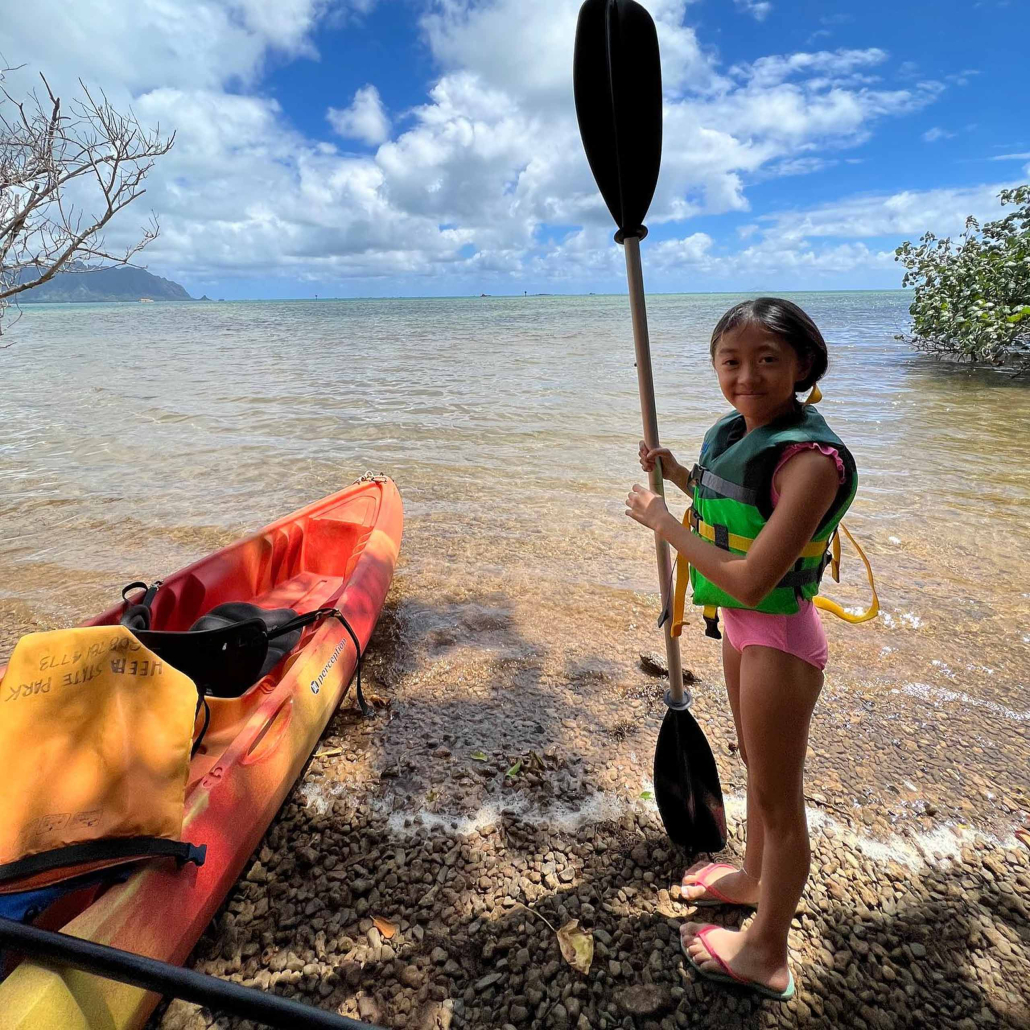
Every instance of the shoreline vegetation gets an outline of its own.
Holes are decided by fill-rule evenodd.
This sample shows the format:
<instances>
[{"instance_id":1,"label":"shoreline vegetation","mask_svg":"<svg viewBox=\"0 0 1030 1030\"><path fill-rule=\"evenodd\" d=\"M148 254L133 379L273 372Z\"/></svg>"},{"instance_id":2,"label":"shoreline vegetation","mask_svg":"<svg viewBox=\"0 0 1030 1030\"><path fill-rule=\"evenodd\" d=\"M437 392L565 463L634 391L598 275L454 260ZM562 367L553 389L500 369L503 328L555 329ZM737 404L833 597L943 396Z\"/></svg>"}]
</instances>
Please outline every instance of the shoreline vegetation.
<instances>
[{"instance_id":1,"label":"shoreline vegetation","mask_svg":"<svg viewBox=\"0 0 1030 1030\"><path fill-rule=\"evenodd\" d=\"M1000 191L998 198L1002 208L1011 207L1005 216L982 224L973 216L967 217L964 231L955 246L950 237L941 239L931 232L926 232L915 247L907 240L895 250L895 259L906 268L902 286L914 286L914 297L909 312L912 319L910 335L897 336L919 350L937 356L954 356L970 363L1013 368L1013 377L1030 373L1030 184Z\"/></svg>"}]
</instances>

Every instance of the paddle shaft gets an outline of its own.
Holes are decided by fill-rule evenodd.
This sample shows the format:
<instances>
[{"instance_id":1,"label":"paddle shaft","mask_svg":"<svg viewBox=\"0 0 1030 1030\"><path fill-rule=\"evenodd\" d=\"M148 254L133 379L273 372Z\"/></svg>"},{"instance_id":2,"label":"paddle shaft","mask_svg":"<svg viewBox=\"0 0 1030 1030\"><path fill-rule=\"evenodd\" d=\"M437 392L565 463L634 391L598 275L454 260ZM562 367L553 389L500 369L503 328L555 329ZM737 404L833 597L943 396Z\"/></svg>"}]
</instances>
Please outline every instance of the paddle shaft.
<instances>
[{"instance_id":1,"label":"paddle shaft","mask_svg":"<svg viewBox=\"0 0 1030 1030\"><path fill-rule=\"evenodd\" d=\"M68 966L147 990L207 1006L231 1015L253 1020L268 1026L292 1030L380 1030L371 1025L265 992L133 953L0 917L0 943L40 961Z\"/></svg>"},{"instance_id":2,"label":"paddle shaft","mask_svg":"<svg viewBox=\"0 0 1030 1030\"><path fill-rule=\"evenodd\" d=\"M625 255L636 359L638 385L645 443L650 450L659 447L659 437L639 245L639 238L627 235L623 242ZM664 621L664 633L672 704L681 704L683 697L683 677L678 640L671 635L672 621L671 616ZM671 577L671 559L669 544L656 531L655 542L662 610L667 612L670 603ZM649 476L651 490L664 498L664 482L659 458Z\"/></svg>"}]
</instances>

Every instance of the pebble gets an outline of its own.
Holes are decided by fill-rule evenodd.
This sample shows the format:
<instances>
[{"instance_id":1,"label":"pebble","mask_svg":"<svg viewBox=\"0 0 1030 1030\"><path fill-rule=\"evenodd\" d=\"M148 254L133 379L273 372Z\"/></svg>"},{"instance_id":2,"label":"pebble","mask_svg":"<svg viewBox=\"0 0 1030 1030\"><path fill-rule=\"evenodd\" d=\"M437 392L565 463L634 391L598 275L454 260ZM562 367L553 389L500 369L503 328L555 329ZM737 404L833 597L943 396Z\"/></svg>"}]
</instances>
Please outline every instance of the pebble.
<instances>
[{"instance_id":1,"label":"pebble","mask_svg":"<svg viewBox=\"0 0 1030 1030\"><path fill-rule=\"evenodd\" d=\"M673 1007L673 996L668 988L652 985L635 985L617 990L613 996L616 1003L622 1010L632 1016L647 1016L667 1011Z\"/></svg>"},{"instance_id":2,"label":"pebble","mask_svg":"<svg viewBox=\"0 0 1030 1030\"><path fill-rule=\"evenodd\" d=\"M808 803L827 820L812 820L813 873L790 930L791 964L800 988L796 1002L778 1007L699 979L676 948L676 930L688 909L673 888L690 858L671 845L645 792L656 728L664 715L661 685L642 677L633 648L618 643L597 611L590 649L507 633L511 596L493 579L498 594L458 586L414 601L403 584L396 592L400 611L413 604L403 631L387 619L369 652L369 667L396 691L391 720L333 719L319 747L342 750L305 786L330 799L324 812L299 790L290 796L241 880L195 950L197 969L302 999L386 1028L412 1030L672 1030L679 1027L939 1026L944 1030L1015 1026L1030 1007L1030 852L977 841L919 871L863 848L861 834L915 848L913 833L939 829L939 820L918 821L936 806L942 819L969 821L949 798L986 795L1001 772L987 747L961 769L950 766L938 719L922 733L898 721L877 721L900 703L872 681L856 692L845 675L829 682L814 728ZM716 660L699 656L693 705L712 742L726 793L740 795L744 768L723 742L737 739L720 690ZM574 917L593 935L595 958L588 974L578 974L563 960L553 930ZM173 1004L151 1030L205 1030L216 1025L203 1009ZM626 805L600 822L581 823L571 816L602 788ZM899 768L889 774L896 792L877 782L877 751L887 729L903 746L884 745ZM741 862L745 834L731 807L729 843L714 861ZM430 654L418 625L446 622L450 643ZM907 796L916 808L895 826L891 816ZM475 612L494 628L468 629L461 619ZM396 923L397 933L386 940L372 918ZM561 824L543 820L546 810L567 813ZM721 910L714 915L739 926L740 914ZM1019 792L1008 780L997 796Z\"/></svg>"}]
</instances>

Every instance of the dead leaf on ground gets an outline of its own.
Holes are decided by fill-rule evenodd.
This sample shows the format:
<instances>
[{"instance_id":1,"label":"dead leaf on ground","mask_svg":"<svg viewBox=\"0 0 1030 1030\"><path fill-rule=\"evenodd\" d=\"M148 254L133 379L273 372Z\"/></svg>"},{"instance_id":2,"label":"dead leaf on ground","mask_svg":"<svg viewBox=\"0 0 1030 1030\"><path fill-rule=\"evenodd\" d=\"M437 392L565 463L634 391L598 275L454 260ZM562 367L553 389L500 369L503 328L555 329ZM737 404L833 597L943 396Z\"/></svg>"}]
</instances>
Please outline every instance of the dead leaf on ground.
<instances>
[{"instance_id":1,"label":"dead leaf on ground","mask_svg":"<svg viewBox=\"0 0 1030 1030\"><path fill-rule=\"evenodd\" d=\"M576 918L568 922L557 931L557 937L563 958L578 972L582 974L588 973L592 962L594 947L593 935L580 928Z\"/></svg>"},{"instance_id":2,"label":"dead leaf on ground","mask_svg":"<svg viewBox=\"0 0 1030 1030\"><path fill-rule=\"evenodd\" d=\"M343 752L342 748L336 747L332 747L316 752L314 757L317 758L334 757L342 754Z\"/></svg>"},{"instance_id":3,"label":"dead leaf on ground","mask_svg":"<svg viewBox=\"0 0 1030 1030\"><path fill-rule=\"evenodd\" d=\"M399 925L390 921L379 917L373 917L373 925L378 929L383 938L388 940L393 938L397 932Z\"/></svg>"},{"instance_id":4,"label":"dead leaf on ground","mask_svg":"<svg viewBox=\"0 0 1030 1030\"><path fill-rule=\"evenodd\" d=\"M585 974L589 971L592 961L594 949L594 942L591 932L582 929L576 919L570 920L558 930L540 913L526 905L520 904L518 907L541 920L557 937L562 956L576 971Z\"/></svg>"}]
</instances>

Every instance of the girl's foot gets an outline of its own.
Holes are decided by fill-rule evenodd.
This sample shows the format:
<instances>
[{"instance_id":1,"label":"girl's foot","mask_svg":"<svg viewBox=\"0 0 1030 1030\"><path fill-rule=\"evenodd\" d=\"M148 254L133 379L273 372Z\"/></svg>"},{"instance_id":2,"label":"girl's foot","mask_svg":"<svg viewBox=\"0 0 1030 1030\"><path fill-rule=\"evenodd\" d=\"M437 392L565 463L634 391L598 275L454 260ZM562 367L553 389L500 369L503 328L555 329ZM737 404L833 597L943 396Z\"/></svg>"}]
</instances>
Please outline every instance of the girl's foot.
<instances>
[{"instance_id":1,"label":"girl's foot","mask_svg":"<svg viewBox=\"0 0 1030 1030\"><path fill-rule=\"evenodd\" d=\"M681 945L689 961L703 975L721 982L734 982L780 1000L785 1000L793 994L793 979L786 962L781 955L768 954L748 943L747 931L734 931L708 924L688 922L680 927Z\"/></svg>"},{"instance_id":2,"label":"girl's foot","mask_svg":"<svg viewBox=\"0 0 1030 1030\"><path fill-rule=\"evenodd\" d=\"M703 863L699 862L685 871L681 886L681 898L686 903L702 907L710 907L720 905L739 905L753 908L757 906L759 895L759 882L744 871L726 863Z\"/></svg>"}]
</instances>

